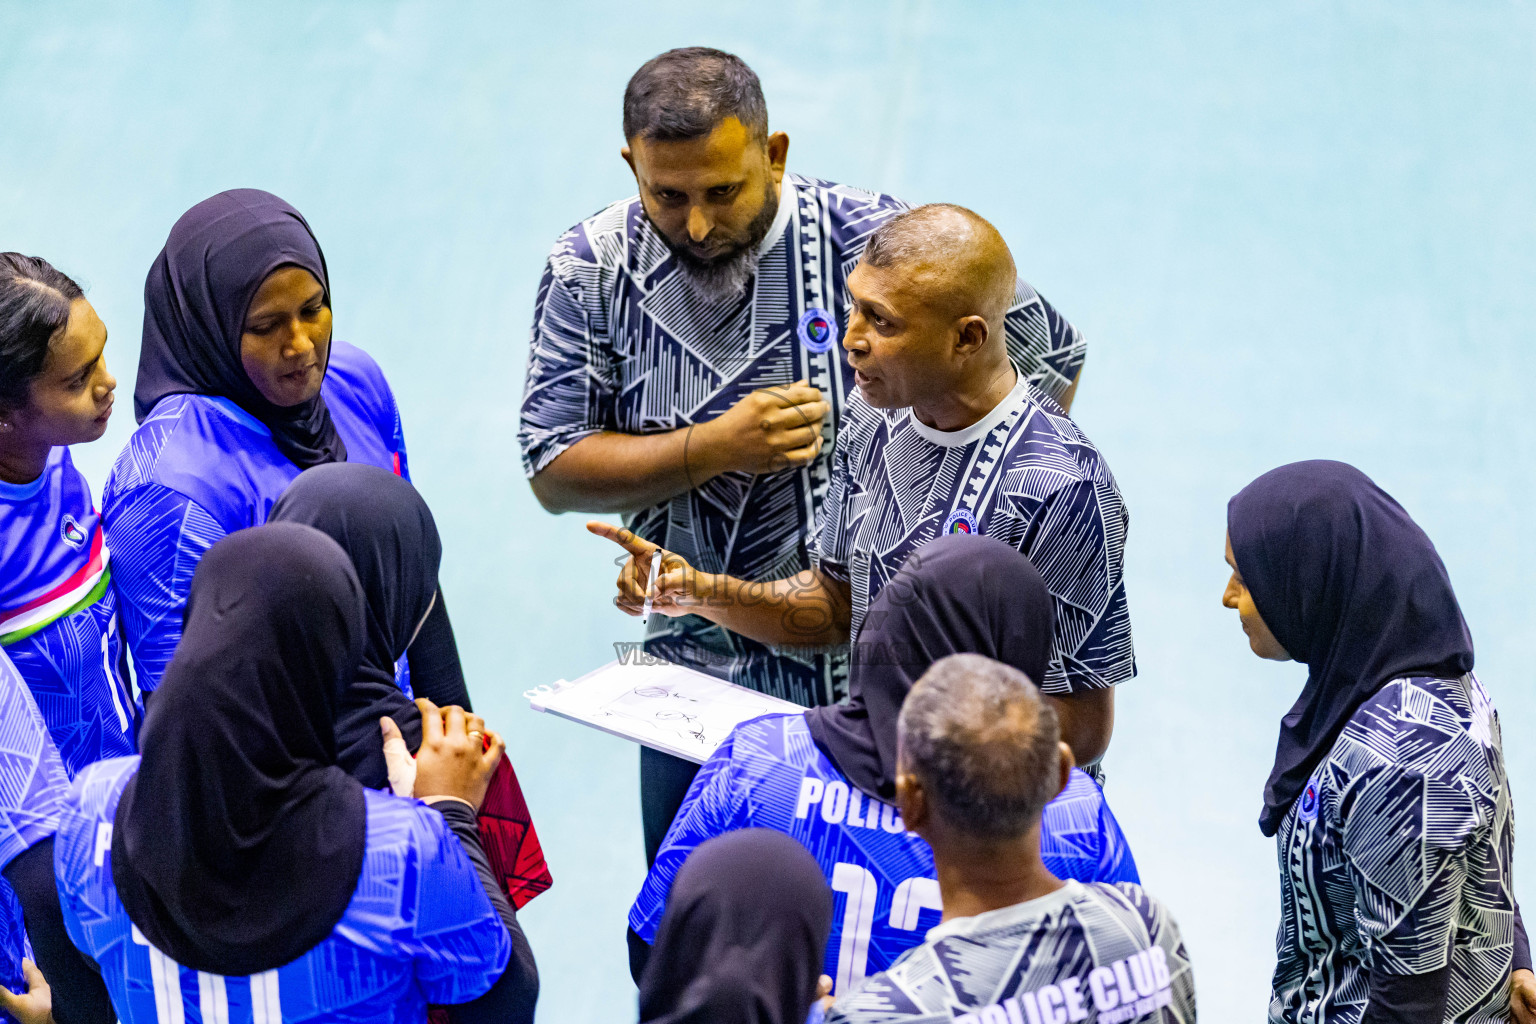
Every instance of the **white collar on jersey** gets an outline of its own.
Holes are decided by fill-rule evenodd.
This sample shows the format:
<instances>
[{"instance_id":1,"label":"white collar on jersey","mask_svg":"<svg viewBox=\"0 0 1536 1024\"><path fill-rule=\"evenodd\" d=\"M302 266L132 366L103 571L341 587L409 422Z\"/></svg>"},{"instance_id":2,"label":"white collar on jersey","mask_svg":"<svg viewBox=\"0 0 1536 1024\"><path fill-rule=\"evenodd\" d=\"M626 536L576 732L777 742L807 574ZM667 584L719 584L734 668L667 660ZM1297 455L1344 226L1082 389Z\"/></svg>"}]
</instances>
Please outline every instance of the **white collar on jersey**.
<instances>
[{"instance_id":1,"label":"white collar on jersey","mask_svg":"<svg viewBox=\"0 0 1536 1024\"><path fill-rule=\"evenodd\" d=\"M940 431L921 422L909 408L905 410L915 431L924 438L934 444L945 447L956 447L970 444L990 432L1012 412L1027 401L1028 384L1023 374L1018 374L1015 386L992 410L971 426L954 431Z\"/></svg>"},{"instance_id":2,"label":"white collar on jersey","mask_svg":"<svg viewBox=\"0 0 1536 1024\"><path fill-rule=\"evenodd\" d=\"M759 257L766 255L780 239L783 235L786 227L798 204L798 199L794 179L786 172L780 184L778 209L767 233L758 248Z\"/></svg>"}]
</instances>

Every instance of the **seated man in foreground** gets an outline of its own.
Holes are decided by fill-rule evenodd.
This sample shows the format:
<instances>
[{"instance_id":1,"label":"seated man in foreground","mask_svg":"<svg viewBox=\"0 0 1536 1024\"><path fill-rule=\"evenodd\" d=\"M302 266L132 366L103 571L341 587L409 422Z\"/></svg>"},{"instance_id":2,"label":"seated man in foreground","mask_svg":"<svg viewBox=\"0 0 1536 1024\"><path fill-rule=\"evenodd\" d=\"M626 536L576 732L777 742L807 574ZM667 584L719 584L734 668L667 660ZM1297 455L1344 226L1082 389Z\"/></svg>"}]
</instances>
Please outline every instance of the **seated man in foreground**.
<instances>
[{"instance_id":1,"label":"seated man in foreground","mask_svg":"<svg viewBox=\"0 0 1536 1024\"><path fill-rule=\"evenodd\" d=\"M888 969L837 999L827 1024L971 1024L1061 1022L1191 1024L1196 1020L1193 973L1176 924L1164 907L1135 884L1062 882L1043 864L1040 851L1041 814L1048 801L1067 784L1072 767L1070 752L1059 742L1055 712L1022 672L978 655L956 654L936 662L910 692L899 717L897 803L907 825L932 847L942 899L943 922Z\"/></svg>"}]
</instances>

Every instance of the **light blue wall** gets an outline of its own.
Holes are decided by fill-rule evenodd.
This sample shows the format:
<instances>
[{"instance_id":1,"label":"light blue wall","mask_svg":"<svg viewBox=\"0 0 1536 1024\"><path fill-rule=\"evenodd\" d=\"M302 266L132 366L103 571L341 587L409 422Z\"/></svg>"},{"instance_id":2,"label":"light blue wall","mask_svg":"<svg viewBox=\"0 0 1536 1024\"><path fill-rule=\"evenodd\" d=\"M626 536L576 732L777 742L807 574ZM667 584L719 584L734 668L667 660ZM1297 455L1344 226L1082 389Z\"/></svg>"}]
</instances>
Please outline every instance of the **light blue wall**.
<instances>
[{"instance_id":1,"label":"light blue wall","mask_svg":"<svg viewBox=\"0 0 1536 1024\"><path fill-rule=\"evenodd\" d=\"M0 247L43 254L82 279L108 326L123 402L106 440L75 455L98 488L128 431L143 276L176 215L220 188L255 185L285 195L311 218L332 266L337 335L367 347L389 372L405 416L414 471L446 534L445 583L479 707L508 734L557 882L524 916L544 972L543 1022L632 1020L633 996L624 965L623 915L642 875L633 747L525 709L524 688L595 666L636 629L609 605L613 554L573 517L545 516L522 481L514 436L531 305L544 254L560 230L632 188L617 154L622 83L643 59L673 45L708 43L740 52L763 76L774 125L791 133L793 169L921 200L961 201L997 221L1024 274L1089 335L1091 349L1076 412L1109 458L1133 510L1128 569L1141 676L1122 690L1108 791L1152 887L1184 923L1207 1021L1255 1020L1264 1009L1277 909L1273 850L1254 825L1276 725L1303 673L1250 658L1233 615L1219 608L1225 499L1254 475L1286 460L1324 456L1356 462L1399 498L1441 546L1477 640L1479 672L1502 710L1517 795L1536 779L1530 747L1533 546L1524 525L1533 494L1532 340L1536 271L1536 8L1514 3L1189 4L673 3L647 13L631 2L557 3L6 4L0 7Z\"/></svg>"}]
</instances>

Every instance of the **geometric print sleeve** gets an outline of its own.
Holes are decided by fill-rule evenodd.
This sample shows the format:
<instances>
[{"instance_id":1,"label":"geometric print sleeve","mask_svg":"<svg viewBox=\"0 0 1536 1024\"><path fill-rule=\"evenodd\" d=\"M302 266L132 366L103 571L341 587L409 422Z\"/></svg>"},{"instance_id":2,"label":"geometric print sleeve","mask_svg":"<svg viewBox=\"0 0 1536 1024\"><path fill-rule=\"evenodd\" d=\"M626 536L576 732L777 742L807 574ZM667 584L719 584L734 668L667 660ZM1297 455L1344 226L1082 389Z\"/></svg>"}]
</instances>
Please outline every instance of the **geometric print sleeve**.
<instances>
[{"instance_id":1,"label":"geometric print sleeve","mask_svg":"<svg viewBox=\"0 0 1536 1024\"><path fill-rule=\"evenodd\" d=\"M486 993L506 967L513 947L506 927L491 905L474 865L442 816L436 810L420 815L426 831L419 886L412 887L419 896L410 934L398 936L401 951L409 953L414 963L416 978L428 1003L458 1004Z\"/></svg>"},{"instance_id":2,"label":"geometric print sleeve","mask_svg":"<svg viewBox=\"0 0 1536 1024\"><path fill-rule=\"evenodd\" d=\"M1032 516L1021 549L1039 571L1054 600L1056 653L1041 689L1056 696L1110 687L1135 676L1131 626L1124 582L1125 509L1117 488L1091 479L1069 483L1051 494Z\"/></svg>"},{"instance_id":3,"label":"geometric print sleeve","mask_svg":"<svg viewBox=\"0 0 1536 1024\"><path fill-rule=\"evenodd\" d=\"M549 257L537 295L518 433L525 475L531 479L568 448L585 437L615 425L615 392L606 381L604 348L595 336L590 313L579 298L580 286L567 281L560 270L568 267L591 278L586 284L595 292L599 267L580 257L582 230L579 226L562 237Z\"/></svg>"},{"instance_id":4,"label":"geometric print sleeve","mask_svg":"<svg viewBox=\"0 0 1536 1024\"><path fill-rule=\"evenodd\" d=\"M124 494L105 526L106 540L112 554L113 581L118 597L122 628L130 650L139 687L146 692L156 688L178 644L182 630L182 618L194 570L204 553L228 532L201 506L176 490L150 482Z\"/></svg>"},{"instance_id":5,"label":"geometric print sleeve","mask_svg":"<svg viewBox=\"0 0 1536 1024\"><path fill-rule=\"evenodd\" d=\"M1463 843L1478 828L1479 811L1465 791L1409 768L1377 766L1354 783L1343 799L1343 850L1355 892L1355 915L1359 934L1369 950L1368 965L1374 970L1397 976L1433 972L1447 965L1461 898L1467 886L1467 859L1462 854Z\"/></svg>"},{"instance_id":6,"label":"geometric print sleeve","mask_svg":"<svg viewBox=\"0 0 1536 1024\"><path fill-rule=\"evenodd\" d=\"M4 652L0 650L0 770L0 857L0 870L9 864L14 858L57 831L64 798L68 790L68 779L45 722L27 685Z\"/></svg>"},{"instance_id":7,"label":"geometric print sleeve","mask_svg":"<svg viewBox=\"0 0 1536 1024\"><path fill-rule=\"evenodd\" d=\"M850 467L849 445L835 443L829 485L822 509L821 522L812 539L811 561L817 570L842 583L850 582L848 513L855 486Z\"/></svg>"},{"instance_id":8,"label":"geometric print sleeve","mask_svg":"<svg viewBox=\"0 0 1536 1024\"><path fill-rule=\"evenodd\" d=\"M1018 279L1014 299L1005 319L1005 336L1009 354L1016 367L1022 368L1028 382L1059 402L1077 379L1084 362L1087 345L1082 333L1057 311L1030 284Z\"/></svg>"}]
</instances>

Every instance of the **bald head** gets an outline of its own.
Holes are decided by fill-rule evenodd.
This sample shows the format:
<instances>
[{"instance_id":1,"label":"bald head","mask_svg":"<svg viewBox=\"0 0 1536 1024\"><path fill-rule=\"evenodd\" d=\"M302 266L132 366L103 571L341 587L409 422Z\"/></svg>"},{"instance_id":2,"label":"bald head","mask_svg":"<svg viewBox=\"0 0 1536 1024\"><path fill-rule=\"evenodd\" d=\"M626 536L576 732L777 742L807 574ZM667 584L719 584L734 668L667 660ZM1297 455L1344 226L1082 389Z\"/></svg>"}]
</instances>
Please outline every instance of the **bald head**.
<instances>
[{"instance_id":1,"label":"bald head","mask_svg":"<svg viewBox=\"0 0 1536 1024\"><path fill-rule=\"evenodd\" d=\"M916 775L931 798L934 811L956 831L980 840L1012 840L1027 835L1061 785L1061 752L1056 714L1024 672L977 654L955 654L934 662L905 698L898 720L899 772Z\"/></svg>"},{"instance_id":2,"label":"bald head","mask_svg":"<svg viewBox=\"0 0 1536 1024\"><path fill-rule=\"evenodd\" d=\"M953 318L977 314L999 329L1015 291L1016 269L1006 242L992 224L966 207L950 204L927 204L890 219L872 234L861 261L878 270L898 269L907 280L921 291L923 300Z\"/></svg>"}]
</instances>

